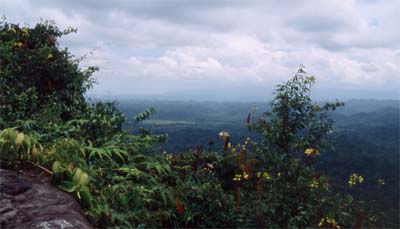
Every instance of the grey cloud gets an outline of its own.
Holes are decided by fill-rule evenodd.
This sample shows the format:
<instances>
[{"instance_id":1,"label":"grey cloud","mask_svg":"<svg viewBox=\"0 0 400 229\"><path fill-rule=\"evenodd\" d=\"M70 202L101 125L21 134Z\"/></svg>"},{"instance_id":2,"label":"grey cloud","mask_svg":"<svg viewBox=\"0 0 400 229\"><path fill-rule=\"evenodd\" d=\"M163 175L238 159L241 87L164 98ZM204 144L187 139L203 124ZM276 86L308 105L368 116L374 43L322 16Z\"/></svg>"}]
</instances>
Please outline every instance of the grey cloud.
<instances>
[{"instance_id":1,"label":"grey cloud","mask_svg":"<svg viewBox=\"0 0 400 229\"><path fill-rule=\"evenodd\" d=\"M93 0L69 1L65 0L57 1L44 0L32 1L20 0L10 1L0 0L0 14L4 14L12 21L34 25L41 17L45 19L54 19L60 27L73 26L78 27L78 34L69 35L61 40L62 45L66 45L79 56L84 54L95 48L95 52L83 64L98 64L102 70L97 75L99 82L98 91L119 90L128 92L133 90L142 91L146 84L151 90L163 91L207 88L210 82L221 87L227 87L238 84L256 84L269 85L289 77L299 64L304 63L312 74L319 76L322 84L334 86L338 88L348 86L369 88L378 84L383 88L400 84L400 80L395 76L400 74L400 32L397 28L396 22L400 1L365 1L351 0L313 1L309 0L293 1L272 0L236 1L230 0L224 1L146 0L130 1L97 1Z\"/></svg>"}]
</instances>

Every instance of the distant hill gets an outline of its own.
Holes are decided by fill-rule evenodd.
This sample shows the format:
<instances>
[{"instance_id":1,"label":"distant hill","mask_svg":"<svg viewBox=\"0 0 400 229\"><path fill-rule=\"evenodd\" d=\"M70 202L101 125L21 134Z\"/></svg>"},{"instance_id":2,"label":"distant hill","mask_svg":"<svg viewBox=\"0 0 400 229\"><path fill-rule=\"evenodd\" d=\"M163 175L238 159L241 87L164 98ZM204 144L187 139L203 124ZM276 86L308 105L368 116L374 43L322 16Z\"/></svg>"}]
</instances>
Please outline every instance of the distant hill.
<instances>
[{"instance_id":1,"label":"distant hill","mask_svg":"<svg viewBox=\"0 0 400 229\"><path fill-rule=\"evenodd\" d=\"M339 113L350 114L368 112L372 112L388 108L399 109L400 107L400 100L387 100L365 99L353 99L351 100L345 101L345 106L343 107L338 109Z\"/></svg>"}]
</instances>

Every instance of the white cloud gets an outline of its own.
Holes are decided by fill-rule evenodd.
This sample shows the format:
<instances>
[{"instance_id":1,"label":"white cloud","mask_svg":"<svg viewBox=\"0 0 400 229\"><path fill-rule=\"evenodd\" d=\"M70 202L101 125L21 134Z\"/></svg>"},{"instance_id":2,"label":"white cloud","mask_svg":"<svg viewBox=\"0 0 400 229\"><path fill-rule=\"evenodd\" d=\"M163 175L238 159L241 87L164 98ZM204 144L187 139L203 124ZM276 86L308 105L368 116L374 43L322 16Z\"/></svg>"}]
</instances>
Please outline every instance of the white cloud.
<instances>
[{"instance_id":1,"label":"white cloud","mask_svg":"<svg viewBox=\"0 0 400 229\"><path fill-rule=\"evenodd\" d=\"M99 82L96 91L100 93L107 91L115 93L143 93L245 86L268 86L291 77L300 64L304 64L311 74L315 74L321 85L337 88L354 88L367 90L381 88L381 90L392 89L400 86L400 32L397 28L396 22L400 1L363 1L353 0L315 1L307 0L291 2L273 1L222 2L206 1L188 1L112 2L80 1L73 4L68 1L52 1L42 0L35 2L19 0L13 1L0 0L0 14L6 15L10 21L34 25L40 18L54 19L61 29L71 25L78 28L78 34L70 35L62 39L61 43L69 47L78 57L96 50L81 64L85 65L98 65L101 70L96 76Z\"/></svg>"},{"instance_id":2,"label":"white cloud","mask_svg":"<svg viewBox=\"0 0 400 229\"><path fill-rule=\"evenodd\" d=\"M217 82L251 84L257 83L268 84L274 84L291 76L300 63L306 64L311 74L315 74L323 84L350 87L366 86L364 87L384 86L390 78L392 83L399 83L400 79L394 76L400 76L399 65L388 61L396 58L390 50L373 50L375 51L358 49L343 53L331 52L318 47L310 49L288 51L275 48L262 42L255 36L232 34L230 35L218 35L212 37L213 45L204 47L192 46L181 47L166 51L161 57L154 59L140 59L140 57L130 57L135 60L134 69L149 69L146 74L161 81L166 78L170 80L178 80L182 78L203 78ZM356 60L355 56L363 56L364 60ZM135 72L138 76L141 72ZM131 78L135 78L134 73Z\"/></svg>"}]
</instances>

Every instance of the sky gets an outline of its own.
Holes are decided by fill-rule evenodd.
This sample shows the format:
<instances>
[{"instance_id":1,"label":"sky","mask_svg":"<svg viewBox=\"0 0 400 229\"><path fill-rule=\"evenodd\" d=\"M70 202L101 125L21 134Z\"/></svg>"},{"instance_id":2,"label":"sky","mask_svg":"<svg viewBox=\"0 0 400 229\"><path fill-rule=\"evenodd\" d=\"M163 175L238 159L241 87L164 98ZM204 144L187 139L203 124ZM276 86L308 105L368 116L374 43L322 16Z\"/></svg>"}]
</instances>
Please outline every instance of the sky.
<instances>
[{"instance_id":1,"label":"sky","mask_svg":"<svg viewBox=\"0 0 400 229\"><path fill-rule=\"evenodd\" d=\"M95 0L34 0L0 0L0 15L5 15L9 22L33 26L42 19L53 20L62 30L70 26L78 29L78 33L65 36L59 42L61 46L67 46L76 57L87 55L81 66L98 66L101 70L93 76L98 82L89 93L94 96L125 96L138 98L216 100L262 100L271 96L271 92L277 83L290 79L301 65L305 66L308 73L317 79L313 94L320 99L343 98L362 98L399 99L400 77L400 33L398 16L400 12L400 0L337 0L323 1L300 0L296 1L270 0L255 1L213 0L196 1L174 0L99 1Z\"/></svg>"}]
</instances>

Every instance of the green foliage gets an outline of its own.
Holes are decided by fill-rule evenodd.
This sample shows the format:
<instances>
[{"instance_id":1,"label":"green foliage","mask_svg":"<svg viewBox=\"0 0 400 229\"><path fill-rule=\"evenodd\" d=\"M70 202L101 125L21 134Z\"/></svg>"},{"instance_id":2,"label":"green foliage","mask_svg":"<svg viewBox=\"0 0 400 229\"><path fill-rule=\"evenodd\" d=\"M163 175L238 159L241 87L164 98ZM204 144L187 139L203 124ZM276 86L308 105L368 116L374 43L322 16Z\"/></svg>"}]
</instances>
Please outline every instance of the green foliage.
<instances>
[{"instance_id":1,"label":"green foliage","mask_svg":"<svg viewBox=\"0 0 400 229\"><path fill-rule=\"evenodd\" d=\"M74 194L80 202L84 208L91 209L95 207L97 203L90 193L88 185L89 183L89 175L85 172L84 172L79 168L74 169L72 163L67 166L56 160L52 165L52 172L53 170L52 179L52 183L61 189L67 192Z\"/></svg>"},{"instance_id":2,"label":"green foliage","mask_svg":"<svg viewBox=\"0 0 400 229\"><path fill-rule=\"evenodd\" d=\"M38 141L36 135L32 135L28 136L14 128L8 128L0 131L0 158L2 166L9 166L13 167L19 164L25 160L38 161L42 162L43 158L42 153L43 149L42 145Z\"/></svg>"},{"instance_id":3,"label":"green foliage","mask_svg":"<svg viewBox=\"0 0 400 229\"><path fill-rule=\"evenodd\" d=\"M90 76L95 68L81 71L66 49L60 51L55 39L72 31L61 32L52 23L41 23L33 28L21 28L17 25L2 22L0 26L1 36L1 110L3 126L17 126L0 131L0 143L2 167L24 167L25 163L33 164L52 174L52 183L61 189L74 195L80 203L95 227L298 227L321 226L325 227L354 226L359 212L368 212L368 217L379 217L364 204L341 192L336 193L328 177L315 171L313 164L326 145L326 136L332 128L332 121L327 118L326 111L333 110L342 104L338 102L321 107L312 103L308 93L315 78L305 76L303 68L288 82L278 85L270 114L266 113L267 117L251 127L261 132L263 140L259 142L246 139L244 143L233 146L228 132L221 132L223 144L221 152L203 152L200 148L193 152L172 155L167 153L158 154L153 151L155 143L165 140L165 136L153 136L149 131L139 128L141 134L135 135L121 129L126 117L116 108L115 103L85 104L83 94L90 85ZM136 122L144 121L156 112L152 108L134 117Z\"/></svg>"},{"instance_id":4,"label":"green foliage","mask_svg":"<svg viewBox=\"0 0 400 229\"><path fill-rule=\"evenodd\" d=\"M58 43L57 39L76 30L70 28L62 31L52 22L46 21L39 23L34 28L22 27L17 24L11 24L1 20L0 25L0 95L1 101L0 112L3 123L0 123L3 127L11 126L13 122L19 119L24 120L33 118L38 119L45 119L49 113L53 114L49 117L54 120L60 119L65 121L78 116L86 106L84 97L84 93L91 87L93 81L90 77L97 68L92 67L82 70L79 66L79 60L73 59L67 48L61 49Z\"/></svg>"},{"instance_id":5,"label":"green foliage","mask_svg":"<svg viewBox=\"0 0 400 229\"><path fill-rule=\"evenodd\" d=\"M260 119L258 123L251 126L263 134L263 141L257 150L262 169L280 175L275 179L271 179L272 186L268 189L267 202L276 207L273 211L274 217L270 223L276 224L280 227L304 227L325 217L333 217L334 211L338 206L331 200L332 196L327 178L315 171L313 165L321 151L327 147L327 136L332 130L332 120L328 118L326 112L344 104L340 102L331 103L321 106L312 103L310 96L310 89L315 80L313 76L307 76L304 69L300 68L296 75L290 80L277 86L271 106L271 112L264 112L265 118ZM338 215L335 219L342 225L350 222Z\"/></svg>"},{"instance_id":6,"label":"green foliage","mask_svg":"<svg viewBox=\"0 0 400 229\"><path fill-rule=\"evenodd\" d=\"M327 112L345 104L341 102L331 103L327 103L323 106L313 104L310 97L311 87L315 81L314 76L307 76L304 69L300 68L295 76L290 80L284 83L279 84L275 92L275 97L272 102L271 107L271 112L264 112L265 118L259 120L259 124L255 126L264 136L264 144L269 147L273 147L278 151L286 153L290 155L302 153L307 148L312 148L318 150L323 149L326 145L326 135L332 131L332 120L327 117Z\"/></svg>"},{"instance_id":7,"label":"green foliage","mask_svg":"<svg viewBox=\"0 0 400 229\"><path fill-rule=\"evenodd\" d=\"M149 115L156 114L156 110L153 108L149 108L149 109L135 116L135 118L134 118L136 122L139 122L147 119L151 116Z\"/></svg>"}]
</instances>

